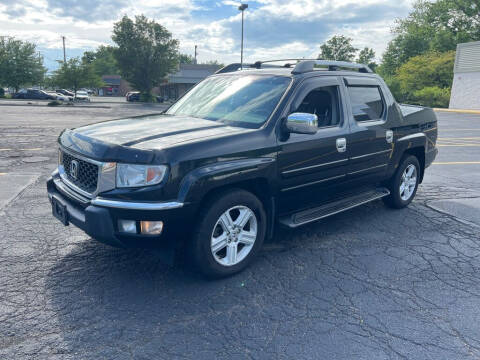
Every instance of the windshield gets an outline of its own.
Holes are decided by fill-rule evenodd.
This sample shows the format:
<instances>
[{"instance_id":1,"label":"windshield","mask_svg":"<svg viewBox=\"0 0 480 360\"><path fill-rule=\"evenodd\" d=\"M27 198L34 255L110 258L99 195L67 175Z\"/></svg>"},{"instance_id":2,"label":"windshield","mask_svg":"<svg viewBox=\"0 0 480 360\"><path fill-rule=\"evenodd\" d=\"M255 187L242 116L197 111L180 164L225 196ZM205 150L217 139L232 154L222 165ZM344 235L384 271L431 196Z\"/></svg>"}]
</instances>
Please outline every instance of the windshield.
<instances>
[{"instance_id":1,"label":"windshield","mask_svg":"<svg viewBox=\"0 0 480 360\"><path fill-rule=\"evenodd\" d=\"M170 108L166 113L173 115L184 115L222 122L232 125L253 128L258 128L268 119L291 81L290 77L279 76L247 75L241 75L221 76L208 78L201 82Z\"/></svg>"},{"instance_id":2,"label":"windshield","mask_svg":"<svg viewBox=\"0 0 480 360\"><path fill-rule=\"evenodd\" d=\"M86 95L88 94L84 91L77 91L77 95Z\"/></svg>"}]
</instances>

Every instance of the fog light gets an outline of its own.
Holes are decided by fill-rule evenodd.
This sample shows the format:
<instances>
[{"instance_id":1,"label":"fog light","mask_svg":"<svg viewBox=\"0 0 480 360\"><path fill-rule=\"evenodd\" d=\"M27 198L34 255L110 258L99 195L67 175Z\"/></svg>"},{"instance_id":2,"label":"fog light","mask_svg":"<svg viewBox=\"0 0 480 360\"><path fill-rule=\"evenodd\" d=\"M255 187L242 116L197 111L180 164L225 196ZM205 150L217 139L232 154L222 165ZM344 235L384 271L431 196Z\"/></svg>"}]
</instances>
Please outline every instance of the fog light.
<instances>
[{"instance_id":1,"label":"fog light","mask_svg":"<svg viewBox=\"0 0 480 360\"><path fill-rule=\"evenodd\" d=\"M135 233L137 232L136 227L136 221L134 220L119 220L118 223L119 230L120 232L131 233Z\"/></svg>"},{"instance_id":2,"label":"fog light","mask_svg":"<svg viewBox=\"0 0 480 360\"><path fill-rule=\"evenodd\" d=\"M141 221L140 224L141 232L142 234L157 235L161 234L163 229L163 222L161 221Z\"/></svg>"}]
</instances>

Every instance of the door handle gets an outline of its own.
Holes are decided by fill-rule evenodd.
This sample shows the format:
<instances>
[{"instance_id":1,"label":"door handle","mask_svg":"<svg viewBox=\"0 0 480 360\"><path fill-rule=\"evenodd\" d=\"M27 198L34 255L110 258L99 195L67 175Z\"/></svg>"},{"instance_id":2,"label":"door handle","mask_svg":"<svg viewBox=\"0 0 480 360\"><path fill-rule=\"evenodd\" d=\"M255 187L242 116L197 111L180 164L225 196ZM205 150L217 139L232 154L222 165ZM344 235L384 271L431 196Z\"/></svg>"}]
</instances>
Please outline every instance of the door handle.
<instances>
[{"instance_id":1,"label":"door handle","mask_svg":"<svg viewBox=\"0 0 480 360\"><path fill-rule=\"evenodd\" d=\"M347 148L346 139L347 138L337 138L336 141L336 145L337 151L341 153L345 152Z\"/></svg>"},{"instance_id":2,"label":"door handle","mask_svg":"<svg viewBox=\"0 0 480 360\"><path fill-rule=\"evenodd\" d=\"M392 143L393 141L393 131L391 130L387 130L386 133L386 139L387 143Z\"/></svg>"}]
</instances>

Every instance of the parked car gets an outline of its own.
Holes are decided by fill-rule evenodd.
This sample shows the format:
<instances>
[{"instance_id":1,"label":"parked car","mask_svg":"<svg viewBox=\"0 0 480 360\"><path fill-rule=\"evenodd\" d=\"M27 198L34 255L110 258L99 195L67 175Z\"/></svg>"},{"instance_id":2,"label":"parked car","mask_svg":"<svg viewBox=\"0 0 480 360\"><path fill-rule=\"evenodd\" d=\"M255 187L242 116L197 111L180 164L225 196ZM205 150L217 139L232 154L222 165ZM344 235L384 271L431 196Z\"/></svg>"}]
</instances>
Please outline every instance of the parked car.
<instances>
[{"instance_id":1,"label":"parked car","mask_svg":"<svg viewBox=\"0 0 480 360\"><path fill-rule=\"evenodd\" d=\"M73 98L75 96L74 92L64 89L56 89L55 92L61 94L68 96Z\"/></svg>"},{"instance_id":2,"label":"parked car","mask_svg":"<svg viewBox=\"0 0 480 360\"><path fill-rule=\"evenodd\" d=\"M126 95L126 100L129 102L135 102L140 101L140 92L136 91L131 91L133 92L128 92Z\"/></svg>"},{"instance_id":3,"label":"parked car","mask_svg":"<svg viewBox=\"0 0 480 360\"><path fill-rule=\"evenodd\" d=\"M90 100L90 98L87 92L82 90L80 90L76 92L74 99L76 101L85 101L89 102Z\"/></svg>"},{"instance_id":4,"label":"parked car","mask_svg":"<svg viewBox=\"0 0 480 360\"><path fill-rule=\"evenodd\" d=\"M277 226L296 228L380 198L390 207L403 208L411 203L428 167L436 157L437 117L431 108L397 104L385 82L365 65L321 60L301 60L289 68L255 63L255 69L218 73L203 80L162 114L114 120L63 131L59 137L59 165L46 184L54 216L66 225L73 224L95 239L116 246L151 247L166 249L170 254L184 250L198 269L207 275L217 277L230 275L244 269L258 253L265 239L272 237ZM398 212L398 224L402 224L402 214Z\"/></svg>"},{"instance_id":5,"label":"parked car","mask_svg":"<svg viewBox=\"0 0 480 360\"><path fill-rule=\"evenodd\" d=\"M45 91L36 89L26 89L28 90L20 91L12 96L15 99L26 99L45 100L55 100L57 96L50 94Z\"/></svg>"},{"instance_id":6,"label":"parked car","mask_svg":"<svg viewBox=\"0 0 480 360\"><path fill-rule=\"evenodd\" d=\"M55 100L68 102L69 101L73 101L73 97L65 95L60 93L47 91L48 94L56 98L55 99Z\"/></svg>"},{"instance_id":7,"label":"parked car","mask_svg":"<svg viewBox=\"0 0 480 360\"><path fill-rule=\"evenodd\" d=\"M89 95L93 95L94 93L95 92L91 89L86 88L82 88L79 90L85 92Z\"/></svg>"}]
</instances>

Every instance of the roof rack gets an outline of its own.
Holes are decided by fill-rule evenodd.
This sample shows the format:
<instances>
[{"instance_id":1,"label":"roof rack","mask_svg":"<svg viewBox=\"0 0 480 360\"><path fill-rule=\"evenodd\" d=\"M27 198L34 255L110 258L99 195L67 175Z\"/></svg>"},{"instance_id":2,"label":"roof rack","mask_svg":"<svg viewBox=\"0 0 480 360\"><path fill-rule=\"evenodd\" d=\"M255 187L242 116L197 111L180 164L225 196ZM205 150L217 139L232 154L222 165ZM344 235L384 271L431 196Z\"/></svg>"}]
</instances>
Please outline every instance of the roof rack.
<instances>
[{"instance_id":1,"label":"roof rack","mask_svg":"<svg viewBox=\"0 0 480 360\"><path fill-rule=\"evenodd\" d=\"M298 63L292 71L292 74L299 74L307 72L313 71L315 66L327 66L329 71L337 71L343 68L357 69L359 72L368 73L374 73L367 65L361 64L342 61L326 60L306 60Z\"/></svg>"},{"instance_id":2,"label":"roof rack","mask_svg":"<svg viewBox=\"0 0 480 360\"><path fill-rule=\"evenodd\" d=\"M301 59L293 58L291 59L281 59L261 61L257 61L252 64L247 64L243 63L243 68L254 68L258 69L267 68L290 68L294 66L291 74L299 74L314 71L315 66L323 66L327 67L329 71L337 71L343 68L356 69L360 72L365 73L374 73L367 65L342 61L314 59ZM242 67L240 63L232 63L218 70L215 74L239 71ZM282 65L274 65L269 63L289 61Z\"/></svg>"},{"instance_id":3,"label":"roof rack","mask_svg":"<svg viewBox=\"0 0 480 360\"><path fill-rule=\"evenodd\" d=\"M243 63L243 69L247 69L252 68L261 69L264 63L263 68L278 68L291 67L291 64L280 65L264 64L267 63L279 61L285 61L290 59L286 59L284 60L275 60L263 61L258 61L252 64L250 63ZM227 65L220 69L215 72L215 74L234 72L242 69L242 64L238 63L233 63L228 65Z\"/></svg>"},{"instance_id":4,"label":"roof rack","mask_svg":"<svg viewBox=\"0 0 480 360\"><path fill-rule=\"evenodd\" d=\"M221 68L214 73L217 74L231 72L238 71L242 66L240 63L232 63ZM245 63L244 66L246 65Z\"/></svg>"},{"instance_id":5,"label":"roof rack","mask_svg":"<svg viewBox=\"0 0 480 360\"><path fill-rule=\"evenodd\" d=\"M289 68L297 64L298 62L303 61L307 59L289 58L291 59L278 59L262 61L257 61L249 66L254 68L261 69L263 64L268 64L266 67L288 68ZM283 61L295 61L295 63L286 63L283 65L271 65L267 63L277 62L279 62ZM306 60L311 60L312 59L308 59Z\"/></svg>"}]
</instances>

